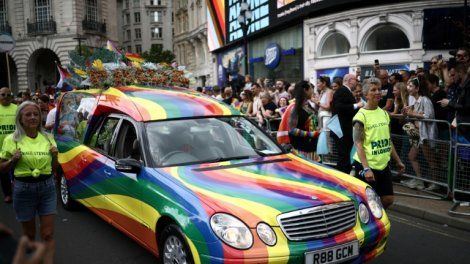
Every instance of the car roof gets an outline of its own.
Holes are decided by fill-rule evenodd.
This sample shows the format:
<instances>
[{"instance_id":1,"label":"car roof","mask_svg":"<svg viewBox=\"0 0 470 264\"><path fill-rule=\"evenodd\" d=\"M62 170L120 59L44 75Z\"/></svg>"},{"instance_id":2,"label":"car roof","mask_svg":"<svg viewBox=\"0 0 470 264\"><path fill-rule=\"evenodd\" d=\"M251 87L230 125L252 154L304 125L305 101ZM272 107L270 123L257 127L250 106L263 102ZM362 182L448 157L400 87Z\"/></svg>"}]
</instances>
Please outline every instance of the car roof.
<instances>
[{"instance_id":1,"label":"car roof","mask_svg":"<svg viewBox=\"0 0 470 264\"><path fill-rule=\"evenodd\" d=\"M98 107L97 111L102 112L103 108L107 108L113 112L122 112L130 116L137 121L152 121L179 118L186 118L206 116L219 116L240 115L240 112L228 105L213 98L192 90L181 88L151 88L133 85L114 88L109 88L103 91L99 98Z\"/></svg>"}]
</instances>

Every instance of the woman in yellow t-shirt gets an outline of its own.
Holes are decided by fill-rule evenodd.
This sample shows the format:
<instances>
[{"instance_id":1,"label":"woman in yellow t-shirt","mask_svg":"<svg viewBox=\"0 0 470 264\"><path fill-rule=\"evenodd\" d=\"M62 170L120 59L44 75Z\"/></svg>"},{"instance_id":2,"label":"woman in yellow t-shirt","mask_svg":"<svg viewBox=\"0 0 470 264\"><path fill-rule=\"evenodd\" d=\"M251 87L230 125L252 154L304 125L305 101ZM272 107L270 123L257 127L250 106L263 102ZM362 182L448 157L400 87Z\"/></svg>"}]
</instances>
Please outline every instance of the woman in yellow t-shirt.
<instances>
[{"instance_id":1,"label":"woman in yellow t-shirt","mask_svg":"<svg viewBox=\"0 0 470 264\"><path fill-rule=\"evenodd\" d=\"M14 133L7 136L4 141L0 155L0 170L5 171L13 170L14 177L13 200L13 207L15 211L17 220L22 224L23 232L32 242L35 238L36 234L36 215L39 215L40 227L40 233L41 239L45 242L47 250L44 263L52 263L54 254L54 240L53 236L54 228L54 216L56 213L56 191L54 179L51 174L56 168L58 164L57 157L58 152L55 141L52 136L43 132L42 127L42 120L40 107L36 103L29 101L25 101L17 108L16 119L16 129Z\"/></svg>"},{"instance_id":2,"label":"woman in yellow t-shirt","mask_svg":"<svg viewBox=\"0 0 470 264\"><path fill-rule=\"evenodd\" d=\"M381 98L381 83L379 79L375 78L370 78L363 83L363 93L367 100L365 107L359 110L357 114L353 117L353 138L357 151L354 157L354 165L356 173L356 177L358 177L370 184L380 197L384 208L389 207L394 202L393 193L392 177L389 165L390 157L394 159L399 171L403 173L405 166L401 161L393 145L390 134L390 118L387 112L377 106Z\"/></svg>"}]
</instances>

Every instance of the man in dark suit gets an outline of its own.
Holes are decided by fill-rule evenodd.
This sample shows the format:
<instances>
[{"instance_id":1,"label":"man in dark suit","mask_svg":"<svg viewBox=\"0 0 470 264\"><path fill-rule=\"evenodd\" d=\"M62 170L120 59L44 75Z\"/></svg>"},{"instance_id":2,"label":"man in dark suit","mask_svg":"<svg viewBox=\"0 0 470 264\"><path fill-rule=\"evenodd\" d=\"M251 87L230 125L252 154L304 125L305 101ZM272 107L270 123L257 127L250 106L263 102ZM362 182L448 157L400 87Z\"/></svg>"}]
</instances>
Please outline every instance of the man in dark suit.
<instances>
[{"instance_id":1,"label":"man in dark suit","mask_svg":"<svg viewBox=\"0 0 470 264\"><path fill-rule=\"evenodd\" d=\"M336 90L333 96L332 107L332 115L338 115L341 128L343 133L343 138L338 138L333 132L333 137L338 150L338 161L336 167L336 169L349 174L352 168L350 158L350 153L353 145L352 128L352 120L358 109L364 106L362 102L357 103L352 93L357 84L356 74L346 74L343 79L343 86Z\"/></svg>"}]
</instances>

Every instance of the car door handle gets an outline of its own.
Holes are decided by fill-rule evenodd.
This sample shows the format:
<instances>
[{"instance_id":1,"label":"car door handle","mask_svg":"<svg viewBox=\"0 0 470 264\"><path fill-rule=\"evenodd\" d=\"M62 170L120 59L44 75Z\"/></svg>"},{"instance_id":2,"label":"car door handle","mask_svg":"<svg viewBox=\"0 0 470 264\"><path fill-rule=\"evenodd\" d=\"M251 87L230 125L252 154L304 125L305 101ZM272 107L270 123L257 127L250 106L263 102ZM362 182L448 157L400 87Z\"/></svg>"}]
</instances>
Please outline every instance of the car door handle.
<instances>
[{"instance_id":1,"label":"car door handle","mask_svg":"<svg viewBox=\"0 0 470 264\"><path fill-rule=\"evenodd\" d=\"M112 174L110 171L106 170L104 170L105 175L109 176L113 175Z\"/></svg>"}]
</instances>

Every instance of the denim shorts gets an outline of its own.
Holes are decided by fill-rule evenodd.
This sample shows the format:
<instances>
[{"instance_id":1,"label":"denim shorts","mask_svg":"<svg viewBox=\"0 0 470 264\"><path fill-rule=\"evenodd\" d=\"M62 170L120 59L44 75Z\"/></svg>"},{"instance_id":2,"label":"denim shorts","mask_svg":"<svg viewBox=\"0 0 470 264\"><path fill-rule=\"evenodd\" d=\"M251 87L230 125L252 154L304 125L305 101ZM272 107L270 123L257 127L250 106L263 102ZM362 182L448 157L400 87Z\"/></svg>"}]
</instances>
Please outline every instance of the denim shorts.
<instances>
[{"instance_id":1,"label":"denim shorts","mask_svg":"<svg viewBox=\"0 0 470 264\"><path fill-rule=\"evenodd\" d=\"M57 204L57 198L54 177L50 177L43 181L35 183L28 183L15 180L13 190L13 205L16 215L17 220L20 222L26 222L31 220L37 216L35 215L42 216L56 214Z\"/></svg>"}]
</instances>

